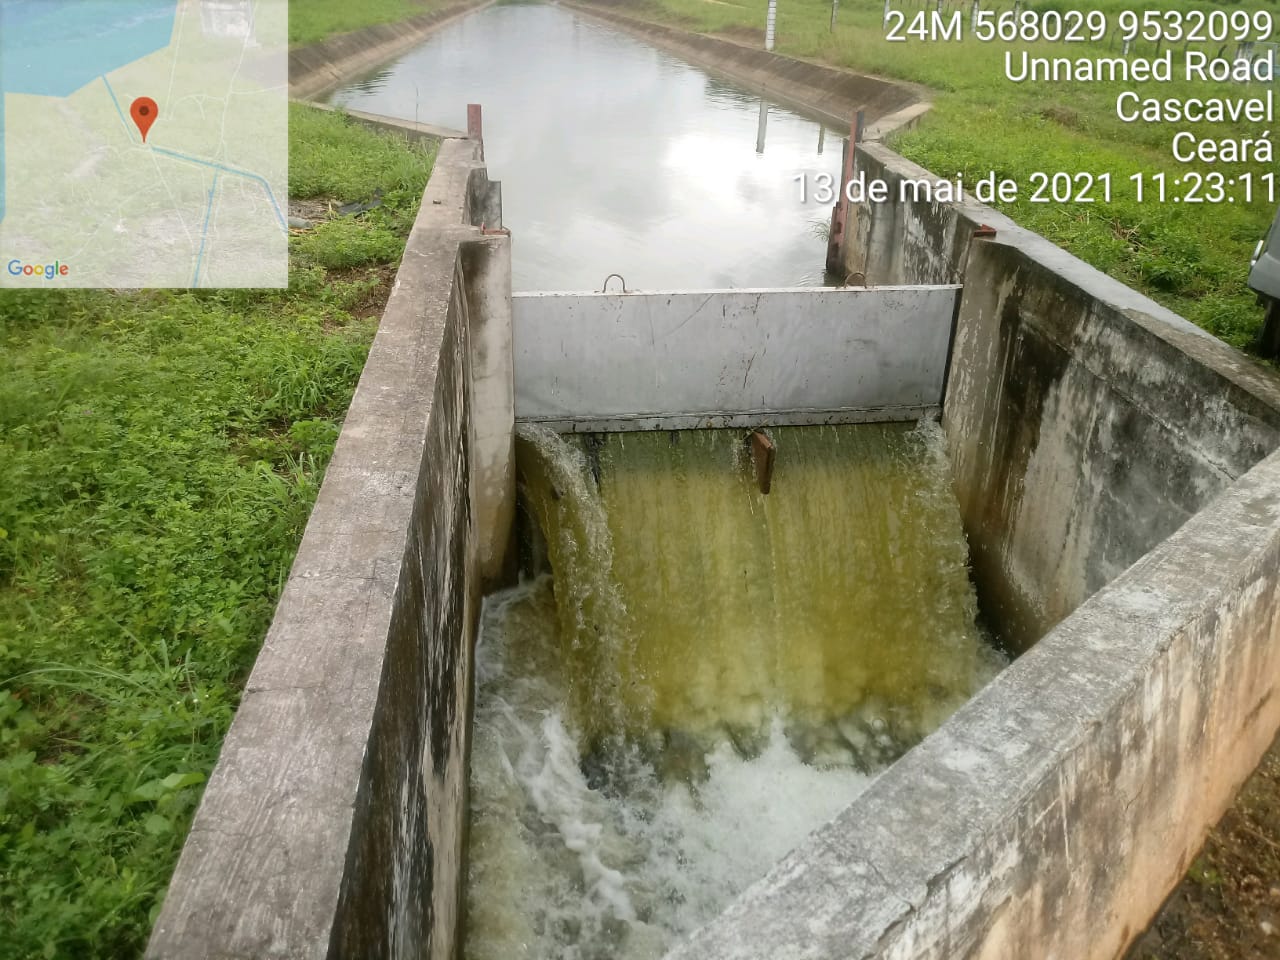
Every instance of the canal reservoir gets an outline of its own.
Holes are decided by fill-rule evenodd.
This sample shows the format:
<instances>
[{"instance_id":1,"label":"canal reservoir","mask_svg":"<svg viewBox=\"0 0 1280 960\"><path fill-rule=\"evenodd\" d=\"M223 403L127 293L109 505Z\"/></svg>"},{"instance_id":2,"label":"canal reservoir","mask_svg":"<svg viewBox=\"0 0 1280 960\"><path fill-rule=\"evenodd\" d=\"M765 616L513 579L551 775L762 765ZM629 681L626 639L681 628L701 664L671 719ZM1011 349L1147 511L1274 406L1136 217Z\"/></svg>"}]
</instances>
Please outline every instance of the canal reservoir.
<instances>
[{"instance_id":1,"label":"canal reservoir","mask_svg":"<svg viewBox=\"0 0 1280 960\"><path fill-rule=\"evenodd\" d=\"M553 3L515 3L488 7L451 24L393 63L331 94L330 103L379 114L465 128L467 102L484 105L485 161L503 183L503 223L513 231L513 289L518 290L594 290L609 273L620 272L630 288L646 290L804 286L822 283L830 204L801 203L798 177L839 176L841 136L768 101L761 143L762 97Z\"/></svg>"}]
</instances>

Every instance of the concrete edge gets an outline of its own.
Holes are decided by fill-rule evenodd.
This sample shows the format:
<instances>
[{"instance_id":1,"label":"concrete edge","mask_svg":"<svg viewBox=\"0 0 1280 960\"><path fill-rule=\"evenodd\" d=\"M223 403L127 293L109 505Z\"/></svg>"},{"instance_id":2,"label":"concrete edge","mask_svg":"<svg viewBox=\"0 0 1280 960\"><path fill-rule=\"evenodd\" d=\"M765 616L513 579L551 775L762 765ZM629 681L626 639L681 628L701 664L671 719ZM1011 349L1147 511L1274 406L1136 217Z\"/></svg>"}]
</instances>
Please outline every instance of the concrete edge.
<instances>
[{"instance_id":1,"label":"concrete edge","mask_svg":"<svg viewBox=\"0 0 1280 960\"><path fill-rule=\"evenodd\" d=\"M932 109L933 104L927 101L911 105L877 120L864 129L864 142L881 142L890 134L912 128Z\"/></svg>"},{"instance_id":2,"label":"concrete edge","mask_svg":"<svg viewBox=\"0 0 1280 960\"><path fill-rule=\"evenodd\" d=\"M733 428L764 428L775 426L833 425L896 422L913 422L923 419L935 419L942 413L940 404L870 408L824 409L776 411L703 412L680 415L638 414L623 417L607 415L584 415L570 419L516 417L516 423L537 423L559 433L577 433L686 430Z\"/></svg>"},{"instance_id":3,"label":"concrete edge","mask_svg":"<svg viewBox=\"0 0 1280 960\"><path fill-rule=\"evenodd\" d=\"M289 51L289 94L291 98L308 99L319 95L406 52L434 32L471 13L493 4L497 0L460 0L448 7L400 22L380 24L332 37L314 44L294 48Z\"/></svg>"},{"instance_id":4,"label":"concrete edge","mask_svg":"<svg viewBox=\"0 0 1280 960\"><path fill-rule=\"evenodd\" d=\"M925 87L770 52L716 35L696 33L621 13L590 0L555 0L560 5L610 25L796 111L843 131L848 130L857 111L866 107L872 114L868 130L877 139L916 123L931 107Z\"/></svg>"},{"instance_id":5,"label":"concrete edge","mask_svg":"<svg viewBox=\"0 0 1280 960\"><path fill-rule=\"evenodd\" d=\"M311 100L294 98L290 101L310 108L332 113L343 113L364 126L379 132L404 135L413 141L430 140L435 141L449 139L467 139L467 133L447 127L424 123L327 104Z\"/></svg>"}]
</instances>

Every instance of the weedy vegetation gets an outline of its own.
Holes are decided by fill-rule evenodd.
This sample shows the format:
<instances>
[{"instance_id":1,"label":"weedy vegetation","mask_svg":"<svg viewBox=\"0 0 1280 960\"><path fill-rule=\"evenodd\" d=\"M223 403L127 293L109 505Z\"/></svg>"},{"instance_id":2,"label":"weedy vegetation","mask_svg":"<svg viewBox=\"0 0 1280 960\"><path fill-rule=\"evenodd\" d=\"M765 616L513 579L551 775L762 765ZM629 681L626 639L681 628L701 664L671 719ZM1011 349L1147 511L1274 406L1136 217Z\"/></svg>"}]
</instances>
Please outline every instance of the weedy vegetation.
<instances>
[{"instance_id":1,"label":"weedy vegetation","mask_svg":"<svg viewBox=\"0 0 1280 960\"><path fill-rule=\"evenodd\" d=\"M361 0L357 3L350 0L290 0L289 40L292 45L303 45L321 41L335 35L374 25L400 21L447 6L450 0Z\"/></svg>"},{"instance_id":2,"label":"weedy vegetation","mask_svg":"<svg viewBox=\"0 0 1280 960\"><path fill-rule=\"evenodd\" d=\"M353 126L342 115L291 107L291 192L296 200L363 201L382 189L383 205L357 218L333 219L292 238L289 290L0 292L0 931L0 958L137 956L144 945L192 816L285 579L374 332L377 320L433 162L430 151Z\"/></svg>"}]
</instances>

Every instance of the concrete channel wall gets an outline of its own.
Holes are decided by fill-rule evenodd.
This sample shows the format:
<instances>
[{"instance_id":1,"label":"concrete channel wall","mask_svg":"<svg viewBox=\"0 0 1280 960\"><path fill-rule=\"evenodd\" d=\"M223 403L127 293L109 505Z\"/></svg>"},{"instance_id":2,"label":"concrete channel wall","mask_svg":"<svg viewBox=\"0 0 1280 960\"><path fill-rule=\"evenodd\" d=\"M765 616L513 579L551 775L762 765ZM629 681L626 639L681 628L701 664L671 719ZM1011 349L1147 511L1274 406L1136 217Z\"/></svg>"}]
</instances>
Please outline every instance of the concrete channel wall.
<instances>
[{"instance_id":1,"label":"concrete channel wall","mask_svg":"<svg viewBox=\"0 0 1280 960\"><path fill-rule=\"evenodd\" d=\"M1067 256L1058 250L1049 261L998 240L974 242L968 257L944 417L956 489L969 541L972 568L983 611L1007 645L1021 652L1181 525L1280 443L1280 389L1221 343L1171 328L1148 314L1121 310L1054 269Z\"/></svg>"},{"instance_id":2,"label":"concrete channel wall","mask_svg":"<svg viewBox=\"0 0 1280 960\"><path fill-rule=\"evenodd\" d=\"M517 294L513 300L516 419L540 422L562 431L630 430L914 420L940 412L959 287L740 290L631 294Z\"/></svg>"},{"instance_id":3,"label":"concrete channel wall","mask_svg":"<svg viewBox=\"0 0 1280 960\"><path fill-rule=\"evenodd\" d=\"M727 38L693 33L626 15L627 0L559 0L561 5L597 19L713 73L717 73L773 101L848 132L853 118L859 110L865 110L869 136L874 138L911 124L931 108L924 89L916 85L885 79L765 51L758 45L740 43Z\"/></svg>"},{"instance_id":4,"label":"concrete channel wall","mask_svg":"<svg viewBox=\"0 0 1280 960\"><path fill-rule=\"evenodd\" d=\"M181 855L146 955L154 960L390 957L451 959L459 947L474 636L484 575L501 571L514 494L509 470L514 418L509 354L510 239L472 227L493 185L487 181L477 142L453 140L443 143L391 295L273 622Z\"/></svg>"}]
</instances>

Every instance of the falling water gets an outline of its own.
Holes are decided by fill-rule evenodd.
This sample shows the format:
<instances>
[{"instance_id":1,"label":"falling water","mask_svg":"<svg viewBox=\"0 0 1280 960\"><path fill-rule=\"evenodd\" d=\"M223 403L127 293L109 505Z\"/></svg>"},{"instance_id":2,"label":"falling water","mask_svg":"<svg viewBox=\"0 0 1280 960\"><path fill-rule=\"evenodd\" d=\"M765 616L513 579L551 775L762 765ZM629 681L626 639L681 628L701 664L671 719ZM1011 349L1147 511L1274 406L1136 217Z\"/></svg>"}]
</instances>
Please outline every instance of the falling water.
<instances>
[{"instance_id":1,"label":"falling water","mask_svg":"<svg viewBox=\"0 0 1280 960\"><path fill-rule=\"evenodd\" d=\"M478 691L473 758L467 956L472 960L530 957L582 960L659 957L675 940L708 920L806 835L857 796L875 773L931 731L1000 669L1001 662L973 625L977 607L966 569L966 548L938 426L926 424L776 429L777 465L770 494L758 491L740 430L561 438L541 428L522 428L518 443L524 505L540 531L551 570L487 600L478 649Z\"/></svg>"}]
</instances>

